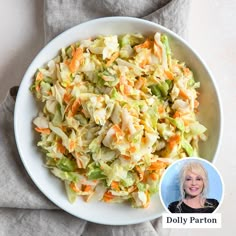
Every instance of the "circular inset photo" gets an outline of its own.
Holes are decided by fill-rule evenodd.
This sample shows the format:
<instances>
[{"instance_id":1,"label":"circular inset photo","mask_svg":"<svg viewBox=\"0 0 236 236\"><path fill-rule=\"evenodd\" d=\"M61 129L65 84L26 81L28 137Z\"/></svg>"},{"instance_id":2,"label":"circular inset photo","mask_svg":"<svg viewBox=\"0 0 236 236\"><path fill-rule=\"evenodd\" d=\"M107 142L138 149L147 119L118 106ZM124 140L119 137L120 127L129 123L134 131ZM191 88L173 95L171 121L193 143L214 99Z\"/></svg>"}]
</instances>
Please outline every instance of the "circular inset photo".
<instances>
[{"instance_id":1,"label":"circular inset photo","mask_svg":"<svg viewBox=\"0 0 236 236\"><path fill-rule=\"evenodd\" d=\"M196 157L188 157L177 161L170 165L163 175L160 182L160 190L159 192L161 201L166 210L171 213L212 213L216 211L223 199L224 188L222 178L220 174L216 168L211 163L204 159Z\"/></svg>"}]
</instances>

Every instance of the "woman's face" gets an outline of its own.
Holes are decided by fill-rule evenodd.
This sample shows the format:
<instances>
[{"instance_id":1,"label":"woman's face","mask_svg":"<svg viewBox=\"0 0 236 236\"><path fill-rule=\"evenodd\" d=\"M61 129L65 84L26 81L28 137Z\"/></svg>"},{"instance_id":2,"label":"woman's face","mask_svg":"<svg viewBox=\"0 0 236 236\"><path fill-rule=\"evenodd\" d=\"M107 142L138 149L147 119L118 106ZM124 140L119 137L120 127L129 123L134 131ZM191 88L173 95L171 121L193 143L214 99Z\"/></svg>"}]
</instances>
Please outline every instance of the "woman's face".
<instances>
[{"instance_id":1,"label":"woman's face","mask_svg":"<svg viewBox=\"0 0 236 236\"><path fill-rule=\"evenodd\" d=\"M187 171L186 176L185 178L183 187L187 196L194 197L195 197L201 194L203 190L204 184L202 176L199 175L191 172L189 171Z\"/></svg>"}]
</instances>

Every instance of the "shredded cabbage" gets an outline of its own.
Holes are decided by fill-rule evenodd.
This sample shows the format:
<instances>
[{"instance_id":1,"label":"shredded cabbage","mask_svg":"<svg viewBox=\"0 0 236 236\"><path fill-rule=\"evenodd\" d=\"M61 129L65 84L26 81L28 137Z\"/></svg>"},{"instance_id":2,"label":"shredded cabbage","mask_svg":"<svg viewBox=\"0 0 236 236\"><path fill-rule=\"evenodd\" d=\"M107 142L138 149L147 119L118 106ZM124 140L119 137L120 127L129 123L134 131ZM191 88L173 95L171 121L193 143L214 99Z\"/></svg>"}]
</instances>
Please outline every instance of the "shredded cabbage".
<instances>
[{"instance_id":1,"label":"shredded cabbage","mask_svg":"<svg viewBox=\"0 0 236 236\"><path fill-rule=\"evenodd\" d=\"M157 192L161 175L173 161L187 156L198 155L198 141L206 139L206 128L196 120L196 116L198 105L198 93L196 89L200 86L199 82L195 82L193 73L186 65L173 57L167 36L158 33L147 37L140 34L112 35L83 40L62 49L60 55L49 62L47 67L41 68L37 70L31 89L37 100L43 103L43 108L33 122L41 138L38 144L45 154L45 163L54 175L64 182L69 201L74 203L79 195L86 201L96 200L107 202L120 202L129 201L133 207L147 208L150 203L150 197Z\"/></svg>"}]
</instances>

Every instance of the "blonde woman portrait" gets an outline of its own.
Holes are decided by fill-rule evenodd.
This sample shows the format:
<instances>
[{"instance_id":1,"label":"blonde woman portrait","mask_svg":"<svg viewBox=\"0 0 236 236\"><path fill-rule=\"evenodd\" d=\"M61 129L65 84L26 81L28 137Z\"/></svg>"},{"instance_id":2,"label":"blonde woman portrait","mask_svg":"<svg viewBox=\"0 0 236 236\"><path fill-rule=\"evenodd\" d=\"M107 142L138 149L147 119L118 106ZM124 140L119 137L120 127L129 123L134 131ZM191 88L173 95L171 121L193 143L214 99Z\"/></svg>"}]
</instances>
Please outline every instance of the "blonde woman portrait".
<instances>
[{"instance_id":1,"label":"blonde woman portrait","mask_svg":"<svg viewBox=\"0 0 236 236\"><path fill-rule=\"evenodd\" d=\"M212 166L207 166L206 163L202 163L198 160L186 160L182 165L178 167L179 171L174 177L173 173L168 179L168 175L164 177L169 181L171 178L176 181L175 185L162 184L162 189L168 187L170 196L170 191L172 191L172 196L175 197L175 200L171 199L163 200L171 213L211 213L215 211L219 204L219 200L221 199L222 191L222 185L221 178ZM178 184L178 189L175 188L176 184ZM164 197L165 198L166 191L164 191ZM210 175L210 181L209 181L209 173ZM211 190L209 195L209 189ZM170 185L172 190L170 190Z\"/></svg>"}]
</instances>

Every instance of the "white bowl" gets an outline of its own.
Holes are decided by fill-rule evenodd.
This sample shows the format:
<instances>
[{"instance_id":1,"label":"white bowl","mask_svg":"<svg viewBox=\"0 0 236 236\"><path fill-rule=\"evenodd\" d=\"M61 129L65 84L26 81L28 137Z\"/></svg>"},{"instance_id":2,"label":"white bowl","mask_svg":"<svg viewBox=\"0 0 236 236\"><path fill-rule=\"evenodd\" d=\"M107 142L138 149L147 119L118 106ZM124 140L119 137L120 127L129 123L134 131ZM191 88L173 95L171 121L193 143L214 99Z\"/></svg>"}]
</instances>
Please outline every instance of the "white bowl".
<instances>
[{"instance_id":1,"label":"white bowl","mask_svg":"<svg viewBox=\"0 0 236 236\"><path fill-rule=\"evenodd\" d=\"M33 61L26 72L20 86L15 107L15 116L14 123L16 143L23 163L28 173L34 182L43 193L53 202L59 207L75 216L97 223L115 225L124 225L138 223L160 217L164 209L160 201L159 196L153 196L149 209L134 209L127 205L123 204L110 204L99 202L86 203L79 198L75 204L69 203L59 180L50 174L48 170L44 168L42 155L37 148L34 138L34 133L32 127L32 120L38 112L35 100L32 94L29 90L35 71L57 55L60 49L67 46L76 41L99 35L134 33L138 32L146 35L153 34L158 31L166 34L169 38L174 57L187 63L194 73L196 80L201 81L200 96L200 106L198 119L208 128L208 140L204 143L200 143L200 156L212 162L217 155L221 137L222 121L221 107L219 97L213 77L206 65L197 53L182 39L174 33L167 29L161 26L145 20L127 17L109 17L93 20L76 26L66 31L54 39L43 48Z\"/></svg>"}]
</instances>

